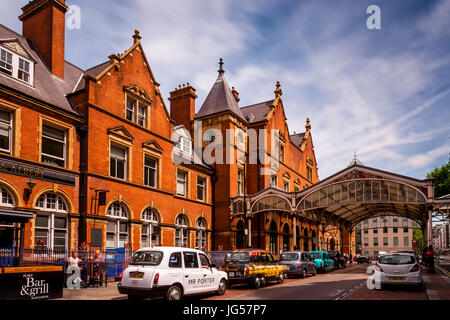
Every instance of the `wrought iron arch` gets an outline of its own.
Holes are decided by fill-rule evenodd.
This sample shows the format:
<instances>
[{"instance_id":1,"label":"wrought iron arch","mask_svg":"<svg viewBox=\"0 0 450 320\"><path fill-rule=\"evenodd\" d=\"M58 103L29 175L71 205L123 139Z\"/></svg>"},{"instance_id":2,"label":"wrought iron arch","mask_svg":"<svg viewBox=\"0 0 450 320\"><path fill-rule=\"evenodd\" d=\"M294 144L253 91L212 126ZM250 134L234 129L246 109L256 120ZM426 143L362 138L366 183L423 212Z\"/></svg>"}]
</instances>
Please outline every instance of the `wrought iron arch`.
<instances>
[{"instance_id":1,"label":"wrought iron arch","mask_svg":"<svg viewBox=\"0 0 450 320\"><path fill-rule=\"evenodd\" d=\"M252 205L251 209L252 215L259 212L270 211L281 211L291 213L292 209L290 202L287 198L277 195L268 195L261 198L255 201Z\"/></svg>"}]
</instances>

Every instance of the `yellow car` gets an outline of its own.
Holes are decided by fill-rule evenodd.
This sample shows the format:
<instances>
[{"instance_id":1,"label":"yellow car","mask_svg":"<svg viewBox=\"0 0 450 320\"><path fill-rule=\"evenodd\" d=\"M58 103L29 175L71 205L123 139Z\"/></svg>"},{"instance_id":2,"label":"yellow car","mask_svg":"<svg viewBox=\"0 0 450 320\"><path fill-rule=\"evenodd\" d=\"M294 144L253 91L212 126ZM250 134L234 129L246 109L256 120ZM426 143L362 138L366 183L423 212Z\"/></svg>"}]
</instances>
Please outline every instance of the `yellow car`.
<instances>
[{"instance_id":1,"label":"yellow car","mask_svg":"<svg viewBox=\"0 0 450 320\"><path fill-rule=\"evenodd\" d=\"M275 281L282 283L287 277L287 273L288 267L277 263L270 252L266 250L256 249L239 249L227 254L222 270L228 273L228 282L230 286L237 283L247 283L255 288L258 288L265 285L270 281Z\"/></svg>"}]
</instances>

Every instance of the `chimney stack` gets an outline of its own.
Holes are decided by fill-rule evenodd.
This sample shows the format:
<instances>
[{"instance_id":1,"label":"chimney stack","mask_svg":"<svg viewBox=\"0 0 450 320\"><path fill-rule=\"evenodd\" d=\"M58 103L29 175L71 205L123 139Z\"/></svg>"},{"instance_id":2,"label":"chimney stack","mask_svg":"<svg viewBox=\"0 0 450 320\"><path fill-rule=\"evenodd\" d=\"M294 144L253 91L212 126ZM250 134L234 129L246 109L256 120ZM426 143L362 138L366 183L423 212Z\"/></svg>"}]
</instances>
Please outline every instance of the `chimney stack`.
<instances>
[{"instance_id":1,"label":"chimney stack","mask_svg":"<svg viewBox=\"0 0 450 320\"><path fill-rule=\"evenodd\" d=\"M65 40L65 14L68 9L64 0L33 0L22 8L23 14L18 18L22 21L23 29L22 33L24 37L32 41L35 45L52 73L60 78L64 79L64 66L65 56L64 52Z\"/></svg>"},{"instance_id":2,"label":"chimney stack","mask_svg":"<svg viewBox=\"0 0 450 320\"><path fill-rule=\"evenodd\" d=\"M187 130L191 132L191 121L195 116L195 99L197 98L196 91L189 83L180 86L170 93L170 97L168 98L170 102L170 114L171 118L175 121L176 125L184 125Z\"/></svg>"}]
</instances>

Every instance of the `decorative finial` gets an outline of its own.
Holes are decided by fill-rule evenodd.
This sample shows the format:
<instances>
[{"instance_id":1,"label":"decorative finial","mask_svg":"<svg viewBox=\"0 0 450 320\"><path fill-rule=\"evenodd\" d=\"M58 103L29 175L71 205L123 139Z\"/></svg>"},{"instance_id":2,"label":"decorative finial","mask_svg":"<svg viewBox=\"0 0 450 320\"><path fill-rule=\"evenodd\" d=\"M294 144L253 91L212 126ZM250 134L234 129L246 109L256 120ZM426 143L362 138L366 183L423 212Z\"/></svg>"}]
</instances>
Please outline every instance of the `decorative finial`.
<instances>
[{"instance_id":1,"label":"decorative finial","mask_svg":"<svg viewBox=\"0 0 450 320\"><path fill-rule=\"evenodd\" d=\"M307 131L308 130L311 130L311 127L310 120L311 119L307 118L305 127Z\"/></svg>"},{"instance_id":2,"label":"decorative finial","mask_svg":"<svg viewBox=\"0 0 450 320\"><path fill-rule=\"evenodd\" d=\"M276 84L276 90L275 88L274 92L276 96L280 96L282 95L282 91L280 81L277 81Z\"/></svg>"},{"instance_id":3,"label":"decorative finial","mask_svg":"<svg viewBox=\"0 0 450 320\"><path fill-rule=\"evenodd\" d=\"M139 42L142 37L140 35L140 31L137 29L135 29L133 37L134 41L134 43Z\"/></svg>"},{"instance_id":4,"label":"decorative finial","mask_svg":"<svg viewBox=\"0 0 450 320\"><path fill-rule=\"evenodd\" d=\"M363 165L363 163L357 158L357 154L355 149L354 154L352 161L349 163L348 167L355 165Z\"/></svg>"},{"instance_id":5,"label":"decorative finial","mask_svg":"<svg viewBox=\"0 0 450 320\"><path fill-rule=\"evenodd\" d=\"M223 60L221 57L219 63L219 69L218 71L221 75L221 73L225 73L225 71L223 69L223 63L224 65Z\"/></svg>"}]
</instances>

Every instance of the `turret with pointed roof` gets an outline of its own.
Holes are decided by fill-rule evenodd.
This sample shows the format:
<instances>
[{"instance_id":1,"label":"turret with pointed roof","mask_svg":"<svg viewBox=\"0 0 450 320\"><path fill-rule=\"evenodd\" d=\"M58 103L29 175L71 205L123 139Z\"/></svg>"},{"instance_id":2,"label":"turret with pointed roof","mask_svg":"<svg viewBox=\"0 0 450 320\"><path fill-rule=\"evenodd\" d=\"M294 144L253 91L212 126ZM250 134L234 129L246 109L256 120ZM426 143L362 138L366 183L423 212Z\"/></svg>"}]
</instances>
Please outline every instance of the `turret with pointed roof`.
<instances>
[{"instance_id":1,"label":"turret with pointed roof","mask_svg":"<svg viewBox=\"0 0 450 320\"><path fill-rule=\"evenodd\" d=\"M220 113L228 111L231 112L245 122L245 118L232 91L229 86L224 75L225 71L223 69L223 60L221 57L219 63L220 67L218 71L219 75L198 113L197 113L195 117L196 119L211 115Z\"/></svg>"}]
</instances>

